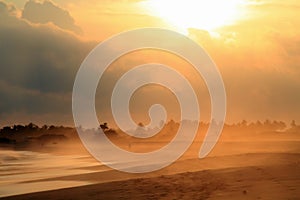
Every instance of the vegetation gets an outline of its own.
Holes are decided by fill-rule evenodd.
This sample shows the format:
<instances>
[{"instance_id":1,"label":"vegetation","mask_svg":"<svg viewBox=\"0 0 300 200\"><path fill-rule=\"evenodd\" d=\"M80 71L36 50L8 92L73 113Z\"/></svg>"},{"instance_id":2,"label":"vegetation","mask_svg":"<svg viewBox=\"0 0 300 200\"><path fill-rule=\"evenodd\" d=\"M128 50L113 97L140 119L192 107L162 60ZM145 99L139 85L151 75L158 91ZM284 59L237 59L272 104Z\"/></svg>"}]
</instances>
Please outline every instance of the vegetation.
<instances>
[{"instance_id":1,"label":"vegetation","mask_svg":"<svg viewBox=\"0 0 300 200\"><path fill-rule=\"evenodd\" d=\"M55 143L70 140L78 139L78 135L75 128L60 126L48 125L44 125L40 127L38 125L31 123L27 125L20 125L6 126L0 129L0 144L13 145L11 144L29 143L33 141L36 141L43 144L48 143ZM290 133L300 133L300 126L296 124L295 120L292 121L289 126L285 122L279 121L274 121L266 120L263 122L260 121L247 123L249 122L244 120L240 122L233 124L224 124L224 131L241 132L241 134L246 132L253 133L275 132ZM99 127L107 136L112 138L117 136L122 137L126 134L121 131L113 129L109 127L107 123L102 123ZM171 133L170 134L176 133L180 123L171 120L163 126L162 132L165 134ZM208 123L200 122L200 128L207 128L209 124ZM139 123L138 127L144 127L143 123Z\"/></svg>"}]
</instances>

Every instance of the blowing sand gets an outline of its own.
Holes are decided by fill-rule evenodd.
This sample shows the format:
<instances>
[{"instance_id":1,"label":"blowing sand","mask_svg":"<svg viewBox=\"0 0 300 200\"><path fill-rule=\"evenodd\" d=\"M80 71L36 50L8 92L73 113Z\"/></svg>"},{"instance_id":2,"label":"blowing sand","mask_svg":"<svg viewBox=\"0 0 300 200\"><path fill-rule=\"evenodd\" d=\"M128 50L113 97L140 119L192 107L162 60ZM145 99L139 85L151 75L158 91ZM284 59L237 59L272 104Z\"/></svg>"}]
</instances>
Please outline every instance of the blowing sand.
<instances>
[{"instance_id":1,"label":"blowing sand","mask_svg":"<svg viewBox=\"0 0 300 200\"><path fill-rule=\"evenodd\" d=\"M200 144L194 144L184 156L168 167L155 172L144 174L131 174L120 172L98 164L93 158L85 156L76 157L71 156L65 157L46 156L26 163L19 168L15 167L11 172L5 171L5 176L0 177L0 194L2 199L38 199L92 199L102 199L106 200L113 199L271 199L296 199L300 199L300 142L299 135L283 135L279 137L266 137L266 140L260 139L240 141L221 141L209 156L203 159L195 158ZM62 157L65 162L59 162ZM34 163L34 168L28 167ZM44 162L51 160L50 164Z\"/></svg>"},{"instance_id":2,"label":"blowing sand","mask_svg":"<svg viewBox=\"0 0 300 200\"><path fill-rule=\"evenodd\" d=\"M226 156L222 158L223 165L218 167L215 162L220 162L219 158L209 158L201 160L189 160L178 162L163 170L154 173L139 175L128 174L115 171L97 172L86 174L63 176L59 178L47 179L36 181L40 184L51 181L73 181L80 180L82 181L103 182L90 185L49 191L6 197L2 199L299 199L300 195L300 154L275 153L273 154L254 154L231 156ZM242 164L238 167L234 167L238 163ZM269 161L261 165L262 161ZM207 169L211 162L211 169ZM188 172L182 172L186 170L191 170Z\"/></svg>"}]
</instances>

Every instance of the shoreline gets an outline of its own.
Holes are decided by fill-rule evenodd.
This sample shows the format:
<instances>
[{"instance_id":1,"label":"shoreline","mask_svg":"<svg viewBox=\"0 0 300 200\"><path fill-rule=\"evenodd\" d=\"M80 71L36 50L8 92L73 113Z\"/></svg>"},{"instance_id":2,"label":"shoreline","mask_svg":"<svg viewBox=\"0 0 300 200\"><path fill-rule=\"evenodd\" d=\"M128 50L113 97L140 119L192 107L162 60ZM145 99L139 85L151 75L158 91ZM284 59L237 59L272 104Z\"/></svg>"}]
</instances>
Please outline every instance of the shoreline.
<instances>
[{"instance_id":1,"label":"shoreline","mask_svg":"<svg viewBox=\"0 0 300 200\"><path fill-rule=\"evenodd\" d=\"M261 198L284 199L296 199L300 194L299 185L300 187L300 165L296 163L285 164L273 166L259 166L232 168L213 170L207 170L192 172L188 172L171 175L161 175L156 177L138 178L120 181L115 181L104 183L100 183L84 186L54 190L20 195L0 198L5 200L14 199L16 200L21 199L27 200L44 199L82 199L86 198L93 199L180 199L239 199L244 198L257 199ZM286 171L282 174L278 173L280 171ZM265 183L268 183L268 187L266 187Z\"/></svg>"},{"instance_id":2,"label":"shoreline","mask_svg":"<svg viewBox=\"0 0 300 200\"><path fill-rule=\"evenodd\" d=\"M47 191L34 191L31 193L1 197L0 199L45 199L62 199L67 196L63 193L70 193L69 199L81 199L85 197L79 194L84 193L93 196L91 199L108 199L117 199L117 194L124 199L132 199L129 193L123 188L127 188L134 197L142 195L141 199L168 199L177 198L181 199L181 196L188 199L192 194L199 195L203 199L208 198L207 193L210 196L219 193L226 199L228 194L238 196L241 198L247 196L239 196L240 194L245 195L243 191L252 192L258 197L260 196L252 189L261 186L268 185L265 191L273 190L273 186L278 188L272 192L281 191L280 195L286 194L289 198L299 194L300 190L294 188L300 188L300 154L296 153L261 153L257 154L244 154L227 156L209 157L205 159L191 159L178 161L166 168L153 173L143 174L130 174L114 170L100 171L104 166L84 166L76 169L90 171L89 173L81 173L77 174L63 175L56 177L25 181L17 183L26 185L27 187L43 185L53 190ZM51 185L59 186L59 183L73 184L71 188L51 188ZM200 191L196 191L196 187L203 188L217 188L215 194L215 189L209 189L205 194ZM162 191L156 191L155 183L162 186ZM291 190L278 186L278 182L282 185L287 185ZM211 181L203 185L204 182L197 182L197 179ZM236 187L239 192L232 193L232 187ZM153 197L147 196L150 191L154 192ZM171 192L174 196L169 196L164 192ZM134 191L134 188L140 188L139 191ZM98 194L100 190L104 194ZM80 185L75 185L80 182ZM225 188L222 186L229 186ZM49 195L53 197L48 198ZM170 186L173 185L174 189Z\"/></svg>"}]
</instances>

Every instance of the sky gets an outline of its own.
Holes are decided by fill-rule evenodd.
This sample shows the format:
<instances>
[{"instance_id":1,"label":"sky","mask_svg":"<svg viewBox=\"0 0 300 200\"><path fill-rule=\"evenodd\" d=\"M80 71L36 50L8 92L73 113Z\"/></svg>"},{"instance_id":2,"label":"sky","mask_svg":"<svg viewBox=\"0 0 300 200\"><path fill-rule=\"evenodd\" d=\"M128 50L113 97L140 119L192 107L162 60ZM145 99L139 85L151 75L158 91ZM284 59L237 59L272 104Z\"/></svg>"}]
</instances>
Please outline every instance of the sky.
<instances>
[{"instance_id":1,"label":"sky","mask_svg":"<svg viewBox=\"0 0 300 200\"><path fill-rule=\"evenodd\" d=\"M0 126L18 123L55 124L72 125L72 89L76 74L83 60L96 45L115 34L137 28L152 27L166 28L182 33L202 46L217 65L223 78L227 95L227 113L226 122L231 123L243 120L251 121L271 119L289 122L294 119L300 122L300 41L300 2L296 0L218 0L206 1L180 0L176 1L164 0L159 1L155 0L56 0L52 1L14 0L0 0ZM210 116L210 105L208 92L201 77L195 74L190 64L170 53L146 50L131 53L115 61L105 73L105 77L99 82L96 99L96 109L101 122L111 117L110 104L110 95L116 81L129 69L137 65L153 61L170 65L186 75L197 92L201 111L201 120L208 121ZM170 118L179 119L179 104L171 93L165 89L157 86L151 86L142 88L133 95L130 107L134 120L148 123L147 109L154 103L160 103L165 106Z\"/></svg>"}]
</instances>

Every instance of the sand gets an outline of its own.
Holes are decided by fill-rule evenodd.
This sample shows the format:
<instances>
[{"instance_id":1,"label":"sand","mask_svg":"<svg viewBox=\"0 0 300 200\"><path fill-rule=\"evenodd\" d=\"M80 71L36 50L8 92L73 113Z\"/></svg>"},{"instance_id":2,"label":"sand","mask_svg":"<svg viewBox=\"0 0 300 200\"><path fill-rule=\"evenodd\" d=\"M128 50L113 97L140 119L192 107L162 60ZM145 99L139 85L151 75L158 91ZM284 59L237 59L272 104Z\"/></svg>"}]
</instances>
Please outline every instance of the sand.
<instances>
[{"instance_id":1,"label":"sand","mask_svg":"<svg viewBox=\"0 0 300 200\"><path fill-rule=\"evenodd\" d=\"M274 134L270 135L258 135L261 137L252 137L237 141L237 137L233 137L228 140L222 139L208 157L201 159L196 158L201 144L196 143L188 150L184 156L170 166L155 172L144 174L130 174L113 170L100 164L90 156L67 155L39 154L24 152L12 152L10 156L5 154L8 159L12 159L11 171L7 171L3 164L0 173L0 199L46 199L102 199L106 200L113 199L268 199L273 200L300 199L300 134ZM146 144L138 144L132 148L139 148Z\"/></svg>"},{"instance_id":2,"label":"sand","mask_svg":"<svg viewBox=\"0 0 300 200\"><path fill-rule=\"evenodd\" d=\"M199 160L192 159L178 162L165 169L155 173L135 175L114 171L97 172L86 174L73 175L50 179L45 179L34 181L41 184L51 181L74 181L79 180L83 181L102 182L85 186L61 189L20 195L2 198L5 199L299 199L300 195L300 155L293 153L278 153L258 154L259 153L230 156L215 157ZM94 170L98 166L90 167ZM222 162L222 165L216 164Z\"/></svg>"}]
</instances>

